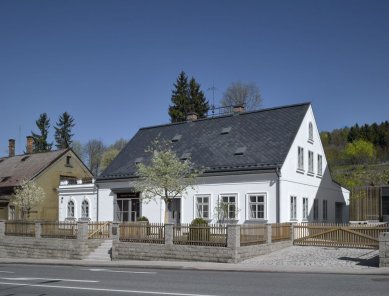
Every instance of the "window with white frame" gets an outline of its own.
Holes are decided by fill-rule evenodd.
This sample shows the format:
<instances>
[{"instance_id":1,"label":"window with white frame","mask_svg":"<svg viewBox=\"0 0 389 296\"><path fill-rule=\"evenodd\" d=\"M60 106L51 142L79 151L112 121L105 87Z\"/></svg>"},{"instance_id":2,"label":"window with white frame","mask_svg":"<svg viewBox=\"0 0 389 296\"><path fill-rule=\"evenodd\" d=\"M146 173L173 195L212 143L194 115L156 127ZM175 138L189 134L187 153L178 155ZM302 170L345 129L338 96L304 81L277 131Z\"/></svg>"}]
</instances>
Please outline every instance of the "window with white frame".
<instances>
[{"instance_id":1,"label":"window with white frame","mask_svg":"<svg viewBox=\"0 0 389 296\"><path fill-rule=\"evenodd\" d=\"M209 219L210 215L209 214L209 209L210 195L197 195L196 197L195 195L196 211L196 217L199 218Z\"/></svg>"},{"instance_id":2,"label":"window with white frame","mask_svg":"<svg viewBox=\"0 0 389 296\"><path fill-rule=\"evenodd\" d=\"M319 202L316 198L314 201L313 210L313 218L314 220L318 220L319 218Z\"/></svg>"},{"instance_id":3,"label":"window with white frame","mask_svg":"<svg viewBox=\"0 0 389 296\"><path fill-rule=\"evenodd\" d=\"M317 167L317 174L321 176L322 174L322 155L318 154L317 163L318 161L317 165L318 169Z\"/></svg>"},{"instance_id":4,"label":"window with white frame","mask_svg":"<svg viewBox=\"0 0 389 296\"><path fill-rule=\"evenodd\" d=\"M67 217L70 218L74 218L75 216L75 209L74 202L71 200L70 200L67 205Z\"/></svg>"},{"instance_id":5,"label":"window with white frame","mask_svg":"<svg viewBox=\"0 0 389 296\"><path fill-rule=\"evenodd\" d=\"M300 147L298 147L298 170L299 170L303 171L304 169L304 148Z\"/></svg>"},{"instance_id":6,"label":"window with white frame","mask_svg":"<svg viewBox=\"0 0 389 296\"><path fill-rule=\"evenodd\" d=\"M314 173L314 153L312 151L308 151L308 173L314 174L312 173Z\"/></svg>"},{"instance_id":7,"label":"window with white frame","mask_svg":"<svg viewBox=\"0 0 389 296\"><path fill-rule=\"evenodd\" d=\"M237 196L235 195L221 195L221 199L222 205L223 215L225 219L237 219Z\"/></svg>"},{"instance_id":8,"label":"window with white frame","mask_svg":"<svg viewBox=\"0 0 389 296\"><path fill-rule=\"evenodd\" d=\"M89 204L87 200L84 200L81 205L81 218L89 218Z\"/></svg>"},{"instance_id":9,"label":"window with white frame","mask_svg":"<svg viewBox=\"0 0 389 296\"><path fill-rule=\"evenodd\" d=\"M328 204L327 200L323 200L323 209L322 207L323 215L323 220L327 220L328 218Z\"/></svg>"},{"instance_id":10,"label":"window with white frame","mask_svg":"<svg viewBox=\"0 0 389 296\"><path fill-rule=\"evenodd\" d=\"M309 210L308 203L308 198L304 197L303 200L303 211L302 215L303 213L302 218L305 220L309 219L308 218L308 213L309 215L308 208Z\"/></svg>"},{"instance_id":11,"label":"window with white frame","mask_svg":"<svg viewBox=\"0 0 389 296\"><path fill-rule=\"evenodd\" d=\"M266 211L265 213L266 205L266 196L263 194L250 194L248 195L249 203L249 218L252 219L265 219L266 217Z\"/></svg>"},{"instance_id":12,"label":"window with white frame","mask_svg":"<svg viewBox=\"0 0 389 296\"><path fill-rule=\"evenodd\" d=\"M309 122L309 127L308 140L309 142L313 142L313 126L312 122Z\"/></svg>"},{"instance_id":13,"label":"window with white frame","mask_svg":"<svg viewBox=\"0 0 389 296\"><path fill-rule=\"evenodd\" d=\"M295 196L290 196L290 219L293 220L297 219L297 197Z\"/></svg>"}]
</instances>

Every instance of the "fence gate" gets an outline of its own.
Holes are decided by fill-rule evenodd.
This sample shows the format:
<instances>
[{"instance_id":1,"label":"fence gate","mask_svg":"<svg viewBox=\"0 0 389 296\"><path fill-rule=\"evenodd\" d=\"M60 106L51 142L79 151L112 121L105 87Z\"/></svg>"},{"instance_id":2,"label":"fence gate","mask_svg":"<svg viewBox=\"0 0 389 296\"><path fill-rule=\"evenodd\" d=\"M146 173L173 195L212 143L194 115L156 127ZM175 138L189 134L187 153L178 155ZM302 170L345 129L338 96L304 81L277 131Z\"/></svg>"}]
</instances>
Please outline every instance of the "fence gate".
<instances>
[{"instance_id":1,"label":"fence gate","mask_svg":"<svg viewBox=\"0 0 389 296\"><path fill-rule=\"evenodd\" d=\"M389 231L389 225L360 225L338 224L299 224L294 226L294 239L293 244L303 246L317 246L340 247L369 248L379 248L379 233Z\"/></svg>"}]
</instances>

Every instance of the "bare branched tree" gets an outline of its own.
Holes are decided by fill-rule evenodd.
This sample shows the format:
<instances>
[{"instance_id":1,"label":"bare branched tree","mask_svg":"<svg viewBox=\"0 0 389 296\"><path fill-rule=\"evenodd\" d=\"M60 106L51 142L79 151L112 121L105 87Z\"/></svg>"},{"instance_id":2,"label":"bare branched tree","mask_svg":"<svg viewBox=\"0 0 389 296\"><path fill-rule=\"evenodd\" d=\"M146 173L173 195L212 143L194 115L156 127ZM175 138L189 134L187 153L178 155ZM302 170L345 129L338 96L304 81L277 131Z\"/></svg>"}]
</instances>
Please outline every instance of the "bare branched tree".
<instances>
[{"instance_id":1,"label":"bare branched tree","mask_svg":"<svg viewBox=\"0 0 389 296\"><path fill-rule=\"evenodd\" d=\"M259 88L253 83L246 84L239 82L234 82L230 84L230 85L224 93L221 102L221 106L228 106L243 105L247 111L254 110L258 109L262 102L262 99Z\"/></svg>"}]
</instances>

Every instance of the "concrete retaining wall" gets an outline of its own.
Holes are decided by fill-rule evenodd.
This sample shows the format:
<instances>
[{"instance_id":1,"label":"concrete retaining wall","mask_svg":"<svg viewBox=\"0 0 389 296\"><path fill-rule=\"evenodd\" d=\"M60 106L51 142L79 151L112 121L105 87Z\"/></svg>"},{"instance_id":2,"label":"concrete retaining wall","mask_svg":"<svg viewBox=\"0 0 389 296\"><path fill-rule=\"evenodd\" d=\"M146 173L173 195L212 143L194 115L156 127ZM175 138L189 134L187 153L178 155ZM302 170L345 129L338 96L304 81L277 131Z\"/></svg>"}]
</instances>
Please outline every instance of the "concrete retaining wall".
<instances>
[{"instance_id":1,"label":"concrete retaining wall","mask_svg":"<svg viewBox=\"0 0 389 296\"><path fill-rule=\"evenodd\" d=\"M379 239L379 266L382 267L389 267L389 232L385 232L387 233L381 233Z\"/></svg>"}]
</instances>

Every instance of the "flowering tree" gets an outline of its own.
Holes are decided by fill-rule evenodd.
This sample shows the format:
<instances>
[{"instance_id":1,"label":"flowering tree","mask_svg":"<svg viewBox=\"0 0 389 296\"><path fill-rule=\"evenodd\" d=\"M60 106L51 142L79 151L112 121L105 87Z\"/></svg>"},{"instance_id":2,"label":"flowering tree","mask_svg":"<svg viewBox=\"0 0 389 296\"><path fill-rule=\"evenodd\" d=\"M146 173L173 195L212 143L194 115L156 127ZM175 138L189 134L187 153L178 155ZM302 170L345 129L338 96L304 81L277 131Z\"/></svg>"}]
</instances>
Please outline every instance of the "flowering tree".
<instances>
[{"instance_id":1,"label":"flowering tree","mask_svg":"<svg viewBox=\"0 0 389 296\"><path fill-rule=\"evenodd\" d=\"M169 223L173 223L172 212L172 201L179 196L183 196L188 188L193 188L195 184L196 178L202 171L194 169L193 164L189 157L185 160L180 160L168 143L156 140L151 144L153 145L145 151L151 154L151 160L150 164L139 163L137 166L137 173L139 177L139 181L135 186L136 190L141 192L141 198L147 201L161 199L165 202L165 222Z\"/></svg>"},{"instance_id":2,"label":"flowering tree","mask_svg":"<svg viewBox=\"0 0 389 296\"><path fill-rule=\"evenodd\" d=\"M26 180L22 182L21 186L16 188L14 193L11 199L11 203L17 207L21 212L21 216L22 220L29 219L32 209L36 206L41 203L45 195L44 191L36 182L32 181L26 181Z\"/></svg>"}]
</instances>

